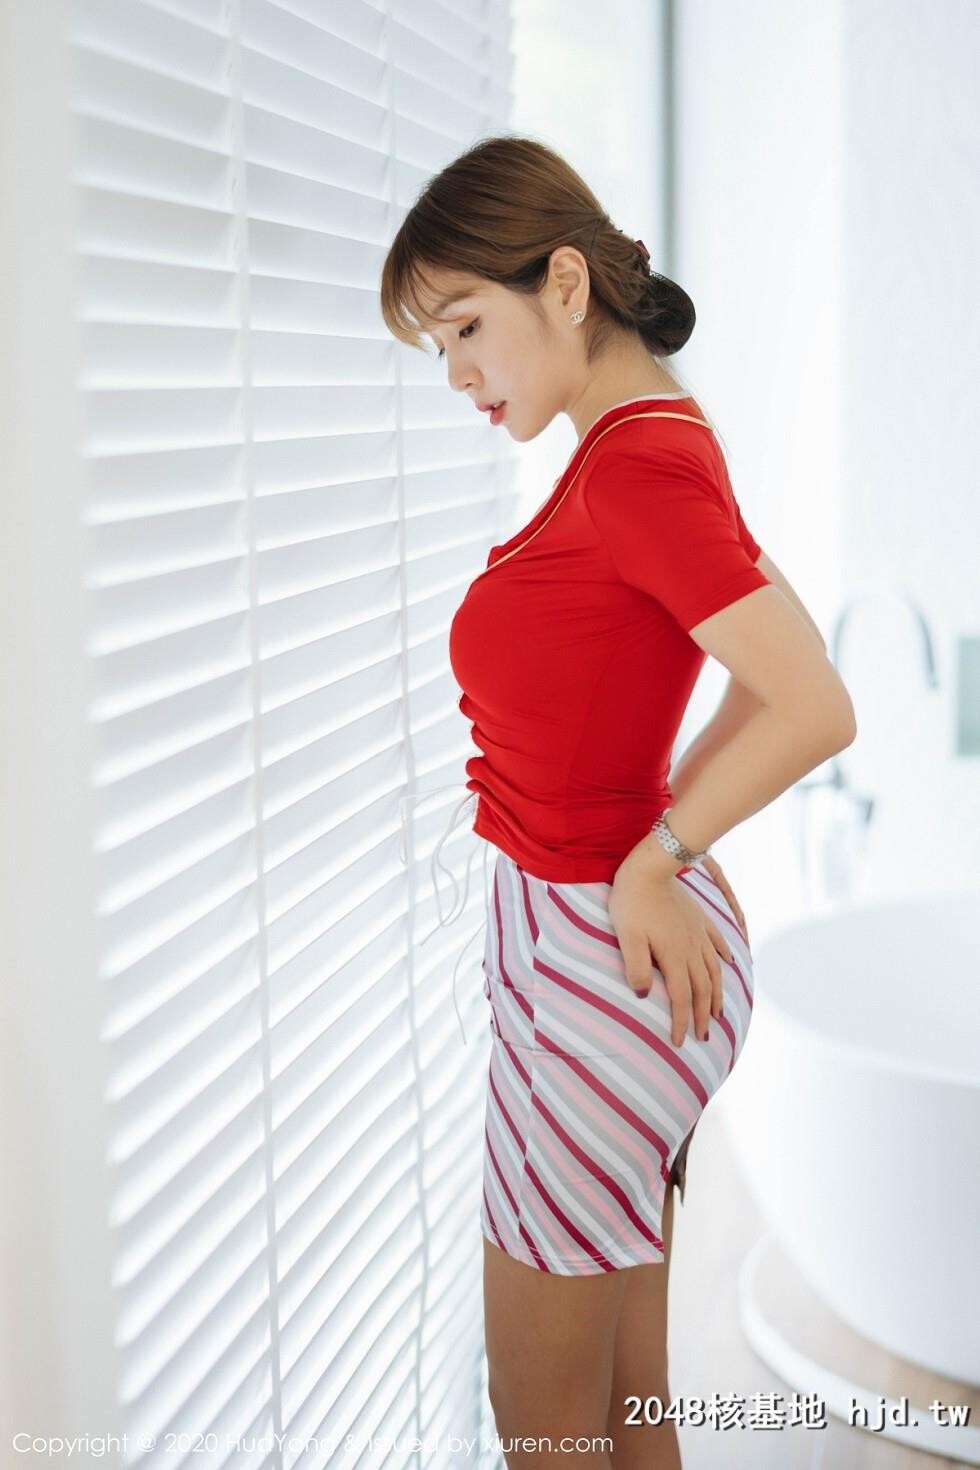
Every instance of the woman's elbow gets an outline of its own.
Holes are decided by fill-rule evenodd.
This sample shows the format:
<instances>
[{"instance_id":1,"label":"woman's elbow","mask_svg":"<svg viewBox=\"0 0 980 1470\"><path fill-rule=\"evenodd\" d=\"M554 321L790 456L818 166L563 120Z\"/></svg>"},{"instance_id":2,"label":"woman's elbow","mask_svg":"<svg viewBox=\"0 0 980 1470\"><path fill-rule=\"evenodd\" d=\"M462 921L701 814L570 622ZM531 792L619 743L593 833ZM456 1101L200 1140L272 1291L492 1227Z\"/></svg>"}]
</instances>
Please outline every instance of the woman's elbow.
<instances>
[{"instance_id":1,"label":"woman's elbow","mask_svg":"<svg viewBox=\"0 0 980 1470\"><path fill-rule=\"evenodd\" d=\"M782 715L793 730L801 748L805 748L816 763L829 759L853 743L857 733L856 718L852 702L843 685L836 680L834 686L822 688L819 693L812 688L797 692L797 698L782 701L780 708Z\"/></svg>"},{"instance_id":2,"label":"woman's elbow","mask_svg":"<svg viewBox=\"0 0 980 1470\"><path fill-rule=\"evenodd\" d=\"M854 706L849 693L835 666L825 654L821 678L816 679L809 692L811 702L818 701L822 711L821 723L826 732L826 737L830 744L828 755L833 755L852 744L857 736L857 724Z\"/></svg>"},{"instance_id":3,"label":"woman's elbow","mask_svg":"<svg viewBox=\"0 0 980 1470\"><path fill-rule=\"evenodd\" d=\"M852 745L857 735L857 725L853 702L842 684L840 696L835 705L835 712L828 722L829 726L828 734L833 744L832 755Z\"/></svg>"}]
</instances>

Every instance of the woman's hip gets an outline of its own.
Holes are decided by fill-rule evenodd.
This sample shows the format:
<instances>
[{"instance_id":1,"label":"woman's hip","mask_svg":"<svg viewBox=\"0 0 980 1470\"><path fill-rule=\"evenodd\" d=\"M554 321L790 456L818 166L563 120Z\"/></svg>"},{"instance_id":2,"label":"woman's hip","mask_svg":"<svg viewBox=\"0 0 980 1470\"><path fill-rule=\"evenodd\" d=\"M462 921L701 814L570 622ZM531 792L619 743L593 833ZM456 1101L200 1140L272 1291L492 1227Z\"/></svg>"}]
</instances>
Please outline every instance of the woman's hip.
<instances>
[{"instance_id":1,"label":"woman's hip","mask_svg":"<svg viewBox=\"0 0 980 1470\"><path fill-rule=\"evenodd\" d=\"M674 879L686 887L727 940L733 957L730 963L718 956L722 974L723 1015L710 1018L707 1043L696 1038L691 1023L679 1048L671 1039L672 1003L652 950L649 994L641 998L629 985L617 936L607 908L612 884L601 882L554 883L529 874L504 852L498 849L489 896L483 966L484 993L491 1006L491 1030L500 1041L545 1058L611 1058L626 1084L632 1076L638 1083L653 1070L665 1071L707 1099L730 1071L741 1050L750 1024L754 990L751 954L730 907L716 883L697 866Z\"/></svg>"}]
</instances>

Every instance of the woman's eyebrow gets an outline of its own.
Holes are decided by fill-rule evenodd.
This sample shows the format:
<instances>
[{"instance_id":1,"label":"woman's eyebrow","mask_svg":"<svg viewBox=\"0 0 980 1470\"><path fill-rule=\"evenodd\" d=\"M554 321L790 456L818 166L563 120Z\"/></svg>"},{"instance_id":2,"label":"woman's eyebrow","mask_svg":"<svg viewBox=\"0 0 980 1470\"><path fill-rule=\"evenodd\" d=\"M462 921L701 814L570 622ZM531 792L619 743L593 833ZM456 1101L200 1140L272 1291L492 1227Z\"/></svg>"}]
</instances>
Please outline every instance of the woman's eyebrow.
<instances>
[{"instance_id":1,"label":"woman's eyebrow","mask_svg":"<svg viewBox=\"0 0 980 1470\"><path fill-rule=\"evenodd\" d=\"M464 301L469 299L472 293L463 293L444 298L435 303L430 319L434 319L439 316L449 307L459 302Z\"/></svg>"}]
</instances>

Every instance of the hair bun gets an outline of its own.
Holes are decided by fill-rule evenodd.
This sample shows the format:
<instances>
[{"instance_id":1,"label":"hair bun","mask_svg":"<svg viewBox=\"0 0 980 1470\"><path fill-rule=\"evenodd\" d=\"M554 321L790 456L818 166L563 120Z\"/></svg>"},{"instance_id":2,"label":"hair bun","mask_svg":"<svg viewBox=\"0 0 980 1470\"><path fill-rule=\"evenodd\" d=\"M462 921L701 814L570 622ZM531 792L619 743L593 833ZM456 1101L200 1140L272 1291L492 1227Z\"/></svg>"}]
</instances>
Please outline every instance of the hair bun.
<instances>
[{"instance_id":1,"label":"hair bun","mask_svg":"<svg viewBox=\"0 0 980 1470\"><path fill-rule=\"evenodd\" d=\"M659 355L672 355L681 349L691 337L696 321L696 313L693 301L686 291L674 281L654 270L650 270L646 290L636 307L635 319L638 330L649 347Z\"/></svg>"}]
</instances>

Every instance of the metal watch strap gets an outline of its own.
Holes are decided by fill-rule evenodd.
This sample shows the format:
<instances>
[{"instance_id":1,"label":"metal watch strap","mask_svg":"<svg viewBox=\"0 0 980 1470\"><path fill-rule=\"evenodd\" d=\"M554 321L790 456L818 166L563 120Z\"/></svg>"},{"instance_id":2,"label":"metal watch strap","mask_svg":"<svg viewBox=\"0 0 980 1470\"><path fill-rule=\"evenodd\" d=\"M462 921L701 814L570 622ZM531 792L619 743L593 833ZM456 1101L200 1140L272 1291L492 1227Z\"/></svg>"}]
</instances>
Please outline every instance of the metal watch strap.
<instances>
[{"instance_id":1,"label":"metal watch strap","mask_svg":"<svg viewBox=\"0 0 980 1470\"><path fill-rule=\"evenodd\" d=\"M700 852L695 852L679 841L667 825L666 817L672 808L668 807L658 817L651 830L665 850L678 860L686 864L693 864L701 860L710 854L710 847Z\"/></svg>"}]
</instances>

